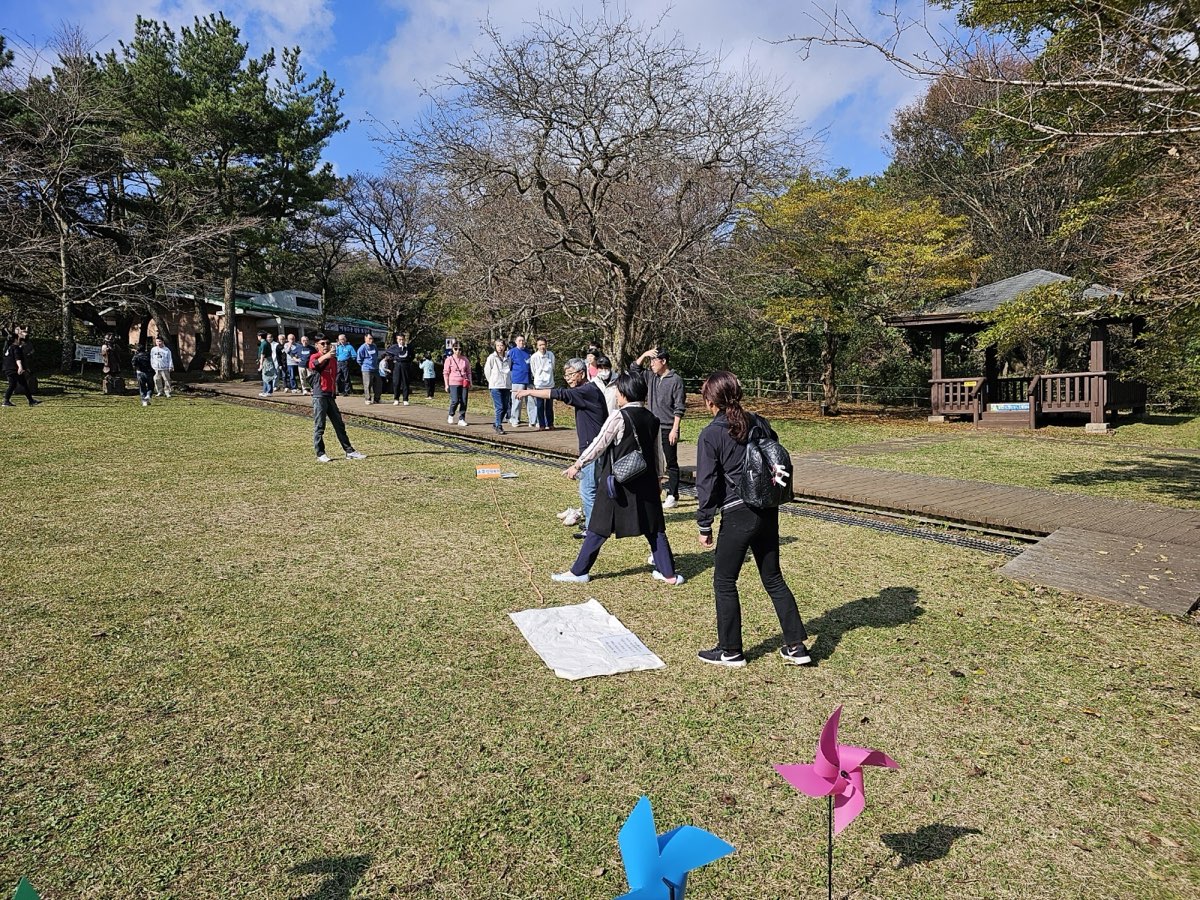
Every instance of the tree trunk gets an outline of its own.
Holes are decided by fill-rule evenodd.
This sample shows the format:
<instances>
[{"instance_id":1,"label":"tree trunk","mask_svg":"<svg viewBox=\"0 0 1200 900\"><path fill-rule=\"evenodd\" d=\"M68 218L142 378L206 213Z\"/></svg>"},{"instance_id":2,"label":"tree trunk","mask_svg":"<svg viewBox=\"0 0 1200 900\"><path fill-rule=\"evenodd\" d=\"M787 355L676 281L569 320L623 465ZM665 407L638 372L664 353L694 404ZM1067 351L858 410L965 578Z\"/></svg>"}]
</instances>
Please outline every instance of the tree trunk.
<instances>
[{"instance_id":1,"label":"tree trunk","mask_svg":"<svg viewBox=\"0 0 1200 900\"><path fill-rule=\"evenodd\" d=\"M224 280L223 303L224 320L222 324L219 375L222 380L230 380L234 375L233 365L236 335L235 310L235 298L238 270L238 256L235 240L232 236L228 239L227 252L227 267Z\"/></svg>"},{"instance_id":2,"label":"tree trunk","mask_svg":"<svg viewBox=\"0 0 1200 900\"><path fill-rule=\"evenodd\" d=\"M627 289L621 294L613 320L612 337L612 347L608 354L614 365L623 370L635 358L634 341L638 336L634 332L635 311L640 307L641 290Z\"/></svg>"},{"instance_id":3,"label":"tree trunk","mask_svg":"<svg viewBox=\"0 0 1200 900\"><path fill-rule=\"evenodd\" d=\"M782 327L777 325L777 336L781 349L781 359L783 364L787 396L789 401L794 399L792 379L789 362L787 342Z\"/></svg>"},{"instance_id":4,"label":"tree trunk","mask_svg":"<svg viewBox=\"0 0 1200 900\"><path fill-rule=\"evenodd\" d=\"M821 352L822 380L824 395L823 403L825 414L836 415L840 412L839 405L838 391L836 381L836 364L839 347L839 339L837 334L827 325L825 329Z\"/></svg>"},{"instance_id":5,"label":"tree trunk","mask_svg":"<svg viewBox=\"0 0 1200 900\"><path fill-rule=\"evenodd\" d=\"M59 235L60 275L61 335L62 349L60 364L60 371L64 374L68 374L73 370L74 360L73 319L69 294L68 263L65 235Z\"/></svg>"},{"instance_id":6,"label":"tree trunk","mask_svg":"<svg viewBox=\"0 0 1200 900\"><path fill-rule=\"evenodd\" d=\"M211 322L209 318L207 304L203 296L197 292L194 301L198 328L195 352L187 367L187 371L202 371L206 365L212 350L212 343L213 339Z\"/></svg>"}]
</instances>

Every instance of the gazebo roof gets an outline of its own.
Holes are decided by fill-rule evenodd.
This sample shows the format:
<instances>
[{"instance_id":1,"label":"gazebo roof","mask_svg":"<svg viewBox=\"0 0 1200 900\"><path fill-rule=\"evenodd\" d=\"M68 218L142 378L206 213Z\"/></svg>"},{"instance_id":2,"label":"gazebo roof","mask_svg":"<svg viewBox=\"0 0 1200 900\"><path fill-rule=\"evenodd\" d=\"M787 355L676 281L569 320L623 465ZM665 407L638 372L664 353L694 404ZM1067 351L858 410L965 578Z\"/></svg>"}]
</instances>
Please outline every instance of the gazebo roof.
<instances>
[{"instance_id":1,"label":"gazebo roof","mask_svg":"<svg viewBox=\"0 0 1200 900\"><path fill-rule=\"evenodd\" d=\"M1034 288L1074 280L1067 276L1040 269L1036 269L936 301L922 310L890 318L888 324L903 327L918 327L948 324L962 324L978 320L1019 295ZM1111 288L1093 284L1082 293L1085 297L1103 298L1118 293Z\"/></svg>"}]
</instances>

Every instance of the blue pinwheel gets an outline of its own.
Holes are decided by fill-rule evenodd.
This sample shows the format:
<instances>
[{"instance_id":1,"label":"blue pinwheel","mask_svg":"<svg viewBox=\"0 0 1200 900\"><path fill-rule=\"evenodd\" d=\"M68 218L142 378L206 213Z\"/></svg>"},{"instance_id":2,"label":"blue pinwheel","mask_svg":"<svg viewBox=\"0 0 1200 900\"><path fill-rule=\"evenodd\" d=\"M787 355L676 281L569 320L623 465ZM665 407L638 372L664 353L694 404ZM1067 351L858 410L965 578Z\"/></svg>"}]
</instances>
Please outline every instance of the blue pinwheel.
<instances>
[{"instance_id":1,"label":"blue pinwheel","mask_svg":"<svg viewBox=\"0 0 1200 900\"><path fill-rule=\"evenodd\" d=\"M661 835L657 834L650 801L643 795L618 833L618 841L630 890L616 900L684 900L688 872L733 853L734 847L703 829L687 825L678 827Z\"/></svg>"},{"instance_id":2,"label":"blue pinwheel","mask_svg":"<svg viewBox=\"0 0 1200 900\"><path fill-rule=\"evenodd\" d=\"M40 896L26 878L21 878L16 888L13 896L13 900L40 900Z\"/></svg>"}]
</instances>

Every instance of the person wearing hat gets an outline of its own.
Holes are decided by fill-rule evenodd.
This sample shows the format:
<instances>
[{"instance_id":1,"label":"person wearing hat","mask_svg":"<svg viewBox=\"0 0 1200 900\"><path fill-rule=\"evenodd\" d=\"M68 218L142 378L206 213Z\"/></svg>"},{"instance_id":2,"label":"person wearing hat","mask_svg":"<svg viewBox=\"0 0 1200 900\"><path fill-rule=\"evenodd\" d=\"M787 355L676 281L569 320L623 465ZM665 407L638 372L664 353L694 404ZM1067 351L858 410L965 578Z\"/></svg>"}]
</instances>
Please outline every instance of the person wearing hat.
<instances>
[{"instance_id":1,"label":"person wearing hat","mask_svg":"<svg viewBox=\"0 0 1200 900\"><path fill-rule=\"evenodd\" d=\"M660 435L666 462L667 481L664 508L674 508L679 494L680 473L677 448L682 420L686 406L686 393L681 376L669 368L669 353L660 346L644 352L631 367L631 371L635 371L645 376L648 392L647 406L660 423ZM646 375L643 365L647 361L650 373Z\"/></svg>"}]
</instances>

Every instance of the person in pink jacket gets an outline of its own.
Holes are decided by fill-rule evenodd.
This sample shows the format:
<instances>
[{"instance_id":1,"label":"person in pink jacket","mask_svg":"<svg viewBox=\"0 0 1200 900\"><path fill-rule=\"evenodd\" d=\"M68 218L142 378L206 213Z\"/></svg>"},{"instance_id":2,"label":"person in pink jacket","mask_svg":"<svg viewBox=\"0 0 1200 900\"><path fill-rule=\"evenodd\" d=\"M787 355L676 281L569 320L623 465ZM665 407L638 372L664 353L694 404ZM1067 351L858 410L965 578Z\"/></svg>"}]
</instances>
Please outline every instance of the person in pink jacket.
<instances>
[{"instance_id":1,"label":"person in pink jacket","mask_svg":"<svg viewBox=\"0 0 1200 900\"><path fill-rule=\"evenodd\" d=\"M444 384L450 396L447 424L454 424L457 409L457 424L463 427L467 425L465 416L471 379L471 363L463 351L460 343L456 342L452 345L452 354L446 358L443 367Z\"/></svg>"}]
</instances>

